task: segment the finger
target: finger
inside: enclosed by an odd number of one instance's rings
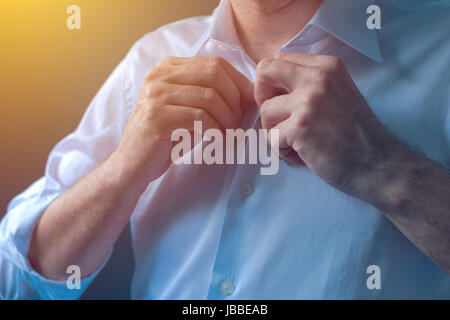
[[[279,123],[270,130],[278,130],[278,141],[270,141],[271,134],[268,138],[270,144],[275,151],[282,159],[288,158],[292,159],[296,158],[292,156],[292,152],[296,153],[293,147],[294,140],[293,137],[295,137],[297,133],[297,129],[293,123],[289,118]]]
[[[263,128],[267,129],[271,129],[279,123],[289,118],[291,114],[295,107],[290,100],[290,95],[284,94],[266,100],[261,104],[260,108],[260,112],[262,123]]]
[[[163,126],[165,124],[170,130],[168,135],[166,138],[172,140],[172,149],[171,158],[174,163],[181,157],[184,157],[186,154],[182,148],[183,154],[177,153],[174,149],[181,137],[176,133],[181,129],[187,130],[192,134],[189,143],[189,151],[193,150],[197,143],[201,143],[205,132],[210,129],[216,129],[221,130],[219,124],[205,111],[201,109],[182,106],[166,105],[161,113]],[[201,123],[201,127],[195,124],[197,120]],[[197,140],[195,136],[197,134],[202,138]]]
[[[284,159],[287,156],[292,153],[292,149],[286,142],[286,136],[279,131],[278,135],[279,139],[278,141],[274,141],[271,139],[272,135],[269,130],[268,138],[267,136],[267,138],[272,150],[276,153],[279,157]],[[278,130],[280,129],[275,127],[270,130]]]
[[[320,67],[322,64],[320,57],[322,57],[320,55],[316,55],[304,53],[282,52],[275,57],[278,59],[280,59],[294,63],[309,67]]]
[[[298,154],[296,151],[291,148],[289,148],[289,152],[284,155],[280,155],[280,158],[291,164],[294,164],[303,166],[307,165],[305,163]]]
[[[166,128],[165,132],[168,132],[168,136],[163,138],[169,139],[174,131],[178,129],[185,129],[191,132],[194,132],[196,128],[195,125],[195,121],[201,121],[202,133],[209,129],[218,129],[222,131],[219,123],[210,116],[209,113],[202,109],[183,106],[171,105],[165,105],[161,111],[160,116],[160,123]]]
[[[305,163],[298,154],[295,150],[290,147],[280,148],[275,148],[275,147],[271,145],[272,151],[280,158],[291,164],[299,165],[303,166],[307,165]]]
[[[264,59],[258,64],[257,71],[257,76],[255,88],[255,95],[256,101],[259,106],[266,100],[271,98],[280,93],[291,93],[297,86],[301,86],[307,79],[310,73],[308,68],[301,65],[280,59]]]
[[[278,53],[277,58],[294,63],[308,67],[315,68],[320,68],[326,70],[332,70],[340,67],[342,63],[338,57],[327,55],[321,55],[301,53],[283,52],[279,54]]]
[[[219,63],[223,66],[225,70],[232,79],[240,91],[242,97],[248,102],[254,102],[254,86],[252,82],[243,74],[231,65],[228,61],[223,58],[219,57],[208,57],[208,58],[212,64],[218,58]]]
[[[254,102],[254,86],[252,82],[244,75],[235,68],[225,59],[221,57],[211,56],[194,56],[192,57],[167,57],[166,59],[162,59],[161,63],[168,65],[196,64],[209,63],[213,64],[216,63],[220,64],[228,74],[234,82],[239,90],[242,97],[244,99],[248,102]]]
[[[289,144],[289,139],[287,135],[286,124],[287,124],[287,120],[286,120],[276,125],[276,126],[270,129],[268,136],[268,141],[273,148],[280,151],[282,155],[284,153],[282,149],[290,149],[291,147]],[[271,136],[270,131],[273,130],[277,130],[278,132],[278,141],[271,141]]]
[[[213,88],[200,87],[189,85],[183,85],[165,84],[166,87],[164,91],[166,96],[161,98],[165,104],[200,108],[204,110],[215,120],[219,123],[222,129],[233,129],[238,127],[239,120],[222,98],[218,92]]]
[[[204,65],[186,64],[187,65],[171,66],[161,66],[159,70],[158,69],[160,79],[168,83],[184,85],[190,85],[213,88],[217,90],[222,98],[238,117],[240,119],[243,113],[241,106],[241,101],[240,92],[230,77],[220,65],[202,64]]]

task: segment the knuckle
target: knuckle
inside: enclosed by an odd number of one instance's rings
[[[157,65],[158,66],[165,65],[173,63],[172,62],[173,57],[169,56],[161,58],[158,62]]]
[[[285,51],[278,53],[277,58],[282,58],[287,57],[292,55],[292,53],[290,52]]]
[[[304,103],[305,111],[309,114],[314,114],[320,105],[322,97],[322,96],[317,90],[313,90],[304,95]]]
[[[263,78],[266,76],[266,71],[268,66],[272,63],[273,59],[269,58],[264,58],[258,63],[256,72],[257,74],[258,75]]]
[[[194,112],[194,119],[197,120],[205,121],[207,118],[207,113],[202,109],[196,109]]]
[[[300,127],[304,127],[308,126],[310,122],[310,118],[308,114],[304,112],[303,113],[297,112],[296,112],[292,114],[292,119],[294,123],[294,126],[298,128]]]
[[[162,84],[155,82],[150,85],[146,86],[145,91],[145,96],[149,98],[155,99],[160,98],[163,96],[164,92],[164,87]]]
[[[294,64],[290,64],[288,69],[287,67],[286,69],[289,75],[289,77],[295,78],[297,75],[303,73],[305,69],[305,67],[300,65]]]
[[[263,102],[260,107],[260,114],[261,118],[266,119],[268,119],[270,115],[270,102],[267,100]]]
[[[205,68],[207,73],[215,77],[219,75],[220,73],[221,67],[219,63],[215,61],[210,61],[206,64]]]
[[[203,88],[201,93],[204,100],[208,103],[213,103],[217,100],[217,96],[218,94],[215,88]]]
[[[322,69],[316,69],[314,76],[316,84],[318,86],[321,91],[327,91],[331,88],[332,80],[332,76],[330,72],[330,71]]]
[[[157,118],[158,114],[159,114],[157,106],[152,104],[148,104],[146,108],[146,111],[147,119],[153,119]]]
[[[219,56],[212,56],[209,58],[209,62],[214,64],[218,64],[220,65],[224,63],[225,63],[225,59]]]
[[[151,122],[159,116],[158,108],[159,110],[158,105],[157,105],[153,103],[149,103],[149,101],[143,101],[139,103],[139,109],[134,110],[140,114],[139,118],[141,118],[145,121],[147,121]]]
[[[322,84],[320,83],[325,83],[330,80],[329,79],[330,76],[328,70],[322,69],[316,69],[314,73],[314,77],[317,83]]]
[[[145,81],[147,81],[151,80],[154,74],[154,68],[152,68],[148,70],[145,75]]]
[[[148,70],[145,76],[145,81],[151,81],[157,79],[159,75],[159,71],[160,67],[158,66],[156,66]]]
[[[299,155],[305,155],[305,151],[306,149],[301,143],[297,143],[293,145],[293,150]]]
[[[342,61],[338,58],[334,56],[325,56],[324,58],[326,62],[327,68],[332,71],[339,71],[343,66],[343,65]]]
[[[238,89],[234,89],[233,91],[233,95],[232,99],[233,99],[235,105],[239,106],[241,101],[241,94]]]

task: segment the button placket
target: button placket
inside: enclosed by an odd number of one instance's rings
[[[235,267],[237,262],[235,259],[240,259],[239,250],[241,242],[241,237],[240,233],[244,229],[239,227],[239,216],[247,213],[241,212],[244,201],[243,194],[250,195],[254,191],[252,186],[249,182],[254,180],[254,175],[259,174],[259,165],[242,165],[237,167],[235,174],[231,183],[229,197],[226,203],[224,210],[228,210],[225,214],[222,231],[217,249],[216,258],[215,260],[209,289],[207,299],[224,299],[236,293],[235,272],[237,271]]]

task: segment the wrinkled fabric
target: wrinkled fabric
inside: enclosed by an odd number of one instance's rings
[[[260,176],[260,165],[173,165],[162,177],[150,183],[140,198],[131,218],[132,240],[135,259],[135,270],[131,290],[134,299],[439,299],[450,299],[450,277],[420,251],[377,209],[326,184],[306,167],[293,166],[281,161],[278,175]],[[344,62],[356,84],[376,115],[391,133],[422,154],[446,167],[450,166],[450,98],[449,94],[450,46],[450,1],[416,1],[408,11],[407,1],[376,1],[382,11],[382,30],[368,30],[366,8],[376,2],[368,0],[325,0],[309,23],[278,51],[336,55]],[[223,0],[211,16],[190,18],[167,25],[146,35],[137,42],[100,90],[88,108],[78,128],[54,147],[50,154],[44,176],[12,201],[0,226],[0,297],[8,298],[77,299],[101,269],[84,281],[81,290],[68,290],[65,283],[48,280],[33,271],[25,257],[34,225],[47,206],[58,196],[107,157],[117,145],[140,92],[147,71],[165,56],[215,55],[223,57],[251,80],[255,80],[256,66],[241,47],[233,25],[229,2]],[[380,267],[381,289],[369,289],[367,283],[371,264]],[[246,125],[259,128],[260,122],[256,108]]]

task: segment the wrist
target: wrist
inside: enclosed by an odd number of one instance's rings
[[[398,140],[386,131],[376,130],[375,134],[367,135],[365,140],[367,144],[362,147],[359,156],[355,157],[356,161],[347,167],[348,174],[343,180],[343,185],[340,189],[350,195],[367,202],[380,209],[384,209],[399,205],[397,202],[401,202],[403,197],[403,193],[407,186],[408,179],[403,178],[407,175],[403,171],[402,164],[410,158],[411,151]]]
[[[378,209],[387,212],[394,212],[401,208],[405,208],[408,204],[407,194],[409,194],[411,179],[411,171],[418,160],[417,155],[395,139],[389,143],[383,146],[383,150],[378,150],[377,154],[370,158],[370,165],[366,166],[366,170],[361,170],[359,174],[354,178],[352,192],[355,196],[371,204]]]
[[[150,181],[145,181],[140,175],[141,170],[133,166],[117,149],[107,158],[103,164],[104,171],[110,182],[114,185],[124,189],[131,190],[135,192],[143,192],[147,186]]]

